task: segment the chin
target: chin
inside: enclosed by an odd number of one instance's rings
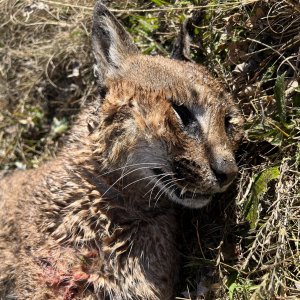
[[[201,208],[207,205],[212,199],[213,194],[205,194],[193,192],[186,190],[184,191],[177,187],[170,189],[166,188],[163,184],[159,183],[156,185],[161,188],[170,200],[186,207],[197,209],[197,208]]]
[[[212,195],[207,195],[195,194],[195,197],[190,198],[186,197],[179,197],[171,193],[172,194],[167,193],[170,199],[171,200],[184,206],[189,208],[198,209],[203,207],[207,205],[212,199]]]

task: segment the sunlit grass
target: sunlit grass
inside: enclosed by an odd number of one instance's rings
[[[168,1],[164,0],[136,1],[109,1],[109,5],[126,27],[143,53],[154,55],[168,55],[183,21],[199,8],[204,11],[195,28],[192,43],[192,56],[195,61],[205,64],[225,85],[239,103],[246,120],[246,135],[238,153],[240,176],[236,186],[209,207],[199,211],[182,211],[182,222],[186,229],[182,237],[182,249],[184,261],[178,293],[178,299],[234,299],[298,299],[300,295],[300,263],[299,250],[300,228],[300,186],[299,182],[300,150],[299,144],[300,132],[299,44],[300,12],[297,1]],[[0,4],[0,60],[0,169],[22,169],[38,167],[42,162],[53,157],[59,146],[60,139],[67,133],[80,108],[92,100],[96,93],[92,68],[93,60],[90,43],[91,15],[94,1],[20,1],[2,0]]]

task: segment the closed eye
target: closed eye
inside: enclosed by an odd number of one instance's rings
[[[199,124],[197,120],[193,114],[186,106],[182,105],[178,105],[172,101],[171,104],[174,111],[177,117],[180,119],[185,131],[190,135],[198,137],[200,133],[200,128]]]
[[[188,108],[183,105],[178,105],[173,102],[172,103],[172,107],[176,114],[179,118],[184,126],[188,126],[191,123],[195,121],[195,118]]]

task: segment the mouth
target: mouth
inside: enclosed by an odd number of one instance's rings
[[[166,172],[158,168],[152,169],[152,170],[157,176],[158,174],[158,179],[156,185],[162,189],[168,195],[170,199],[183,205],[189,207],[195,208],[199,208],[204,206],[210,202],[212,198],[212,194],[203,193],[199,193],[196,189],[192,190],[187,187],[181,187],[175,182],[179,180],[170,175],[166,175]],[[171,182],[175,183],[170,185]]]

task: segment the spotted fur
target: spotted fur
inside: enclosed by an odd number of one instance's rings
[[[157,56],[153,57],[141,55],[119,23],[103,5],[97,3],[94,11],[93,44],[97,64],[96,69],[101,97],[82,111],[72,130],[69,140],[56,158],[35,170],[13,172],[0,179],[0,299],[37,300],[47,299],[160,300],[173,299],[178,270],[177,226],[174,201],[191,208],[200,208],[210,201],[213,194],[225,191],[236,175],[237,169],[233,153],[241,134],[242,119],[232,99],[204,67],[192,63]]]

